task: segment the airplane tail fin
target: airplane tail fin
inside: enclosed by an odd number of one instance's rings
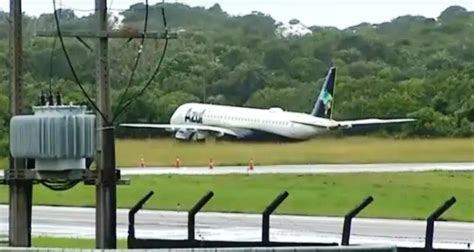
[[[331,66],[327,73],[326,78],[321,90],[312,110],[311,115],[316,117],[327,118],[332,118],[332,111],[334,96],[336,69],[335,67]]]

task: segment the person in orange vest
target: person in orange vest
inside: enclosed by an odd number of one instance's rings
[[[181,166],[181,162],[178,156],[176,159],[175,167],[178,168]]]
[[[214,165],[213,160],[211,157],[209,160],[209,169],[213,169]]]

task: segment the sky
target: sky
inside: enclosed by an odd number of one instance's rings
[[[334,26],[342,29],[365,22],[374,23],[382,23],[403,15],[420,15],[435,18],[446,8],[453,5],[459,5],[464,7],[470,11],[474,11],[474,0],[165,0],[169,3],[179,2],[194,6],[210,7],[216,3],[220,4],[223,10],[232,15],[242,15],[257,11],[271,15],[274,19],[285,23],[294,18],[298,19],[307,26],[317,25],[318,26]],[[23,11],[30,15],[38,16],[42,13],[51,13],[53,10],[52,0],[22,0],[23,7]],[[94,8],[94,0],[57,0],[57,5],[66,8],[76,9],[76,15],[85,15],[91,13],[86,11]],[[132,4],[140,2],[146,2],[143,0],[108,0],[109,7],[111,4],[111,9],[126,9]],[[0,0],[0,8],[5,11],[9,10],[9,0]],[[155,4],[161,0],[149,0],[149,4]]]

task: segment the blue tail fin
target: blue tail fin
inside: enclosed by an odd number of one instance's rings
[[[336,69],[335,67],[331,67],[328,72],[320,93],[314,105],[313,111],[310,114],[316,117],[327,118],[331,118],[334,98],[334,91],[335,83]]]

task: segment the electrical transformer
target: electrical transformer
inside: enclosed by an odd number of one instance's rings
[[[86,169],[86,158],[92,158],[95,154],[96,143],[95,142],[95,115],[86,113],[86,107],[75,105],[46,105],[33,107],[34,114],[14,116],[10,122],[10,147],[11,155],[15,158],[20,158],[35,159],[35,168],[39,171],[51,171],[78,170]]]

